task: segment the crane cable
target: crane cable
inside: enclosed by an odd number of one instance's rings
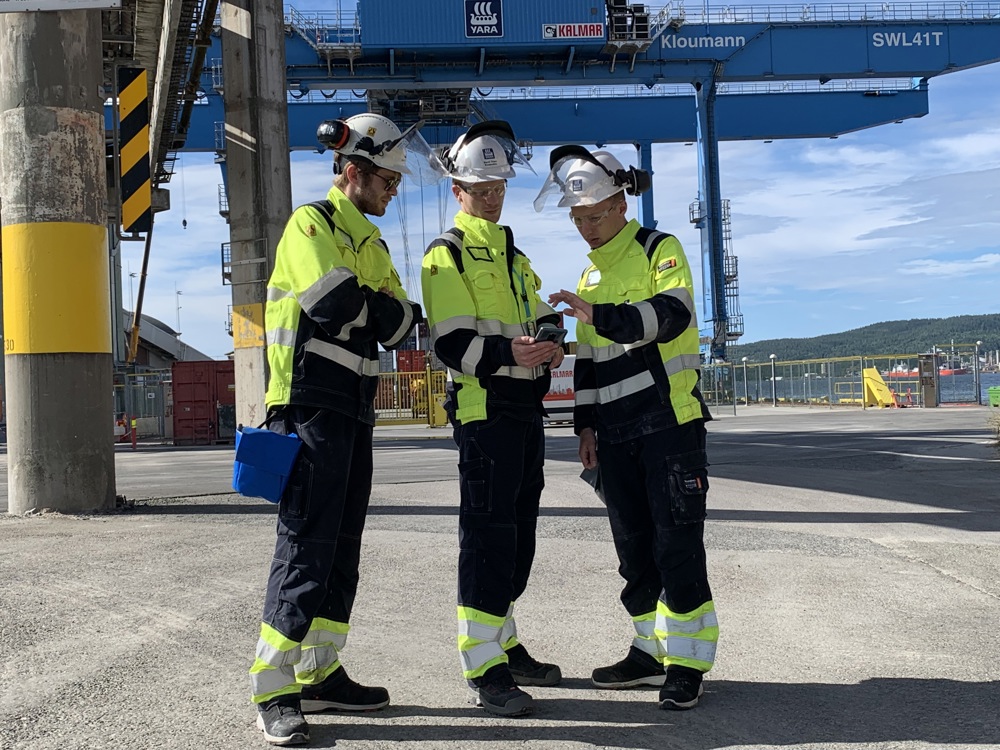
[[[395,202],[397,206],[397,213],[399,221],[403,248],[404,264],[404,274],[405,282],[404,287],[408,298],[414,299],[413,292],[413,270],[410,251],[407,225],[406,190],[399,192],[399,200]]]

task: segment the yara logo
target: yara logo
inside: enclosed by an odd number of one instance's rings
[[[470,23],[473,25],[495,25],[498,21],[497,15],[493,12],[492,8],[493,4],[492,0],[473,3],[473,10],[470,17]]]

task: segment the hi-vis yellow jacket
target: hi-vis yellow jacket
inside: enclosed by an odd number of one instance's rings
[[[515,247],[510,228],[460,212],[455,217],[456,226],[433,241],[426,251],[422,265],[422,289],[435,353],[449,368],[453,384],[451,398],[456,420],[462,424],[486,419],[488,409],[542,412],[542,400],[549,387],[550,377],[547,367],[525,368],[516,365],[510,340],[518,336],[533,335],[542,321],[558,324],[559,317],[539,296],[540,281],[531,268],[528,258]]]
[[[332,409],[373,425],[375,420],[373,404],[379,371],[378,342],[388,349],[399,347],[422,317],[419,305],[407,300],[389,252],[377,229],[338,188],[332,187],[326,200],[306,205],[293,212],[277,248],[274,270],[268,283],[265,322],[270,379],[265,401],[268,407],[292,404]]]
[[[578,345],[574,373],[575,406],[574,423],[577,434],[587,427],[597,430],[600,439],[617,443],[702,418],[711,419],[698,388],[700,373],[699,338],[690,269],[679,241],[671,235],[643,228],[633,219],[609,242],[588,254],[592,264],[584,271],[576,293],[593,306],[593,325],[576,324]]]

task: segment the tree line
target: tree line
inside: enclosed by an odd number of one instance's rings
[[[881,322],[843,332],[807,338],[791,338],[773,339],[729,346],[727,352],[729,361],[739,362],[745,355],[751,361],[767,361],[772,353],[781,361],[858,356],[870,356],[925,353],[936,347],[940,350],[949,351],[953,341],[956,348],[966,352],[980,340],[980,352],[1000,349],[1000,314],[990,314]]]

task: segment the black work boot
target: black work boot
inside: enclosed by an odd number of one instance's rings
[[[303,745],[308,743],[310,738],[308,724],[303,717],[298,696],[280,696],[262,704],[258,704],[257,727],[262,731],[267,742],[280,746]]]
[[[506,651],[508,658],[508,668],[516,684],[520,686],[555,686],[561,681],[561,670],[557,665],[539,662],[530,656],[523,644],[519,644]]]
[[[677,665],[669,665],[666,670],[666,679],[659,693],[659,708],[669,710],[685,710],[693,708],[697,705],[703,692],[703,673],[694,669]]]
[[[592,683],[597,687],[609,689],[624,689],[641,686],[662,686],[666,678],[666,673],[658,660],[649,654],[637,648],[633,645],[624,659],[612,665],[595,669],[592,674]]]
[[[331,710],[364,712],[377,710],[389,705],[389,693],[384,687],[369,687],[358,684],[349,677],[344,668],[340,667],[322,682],[316,685],[303,685],[301,705],[303,713],[315,713]]]
[[[533,712],[534,704],[530,695],[518,688],[506,664],[499,664],[488,670],[486,674],[469,683],[473,696],[472,702],[489,713],[501,716],[523,716]]]

